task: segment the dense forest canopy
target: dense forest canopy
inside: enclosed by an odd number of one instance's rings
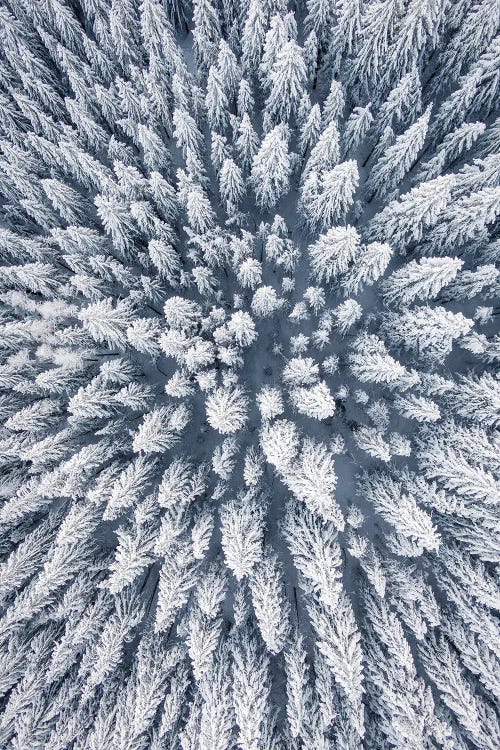
[[[499,511],[500,400],[498,327],[500,174],[500,49],[499,0],[109,0],[2,0],[0,21],[0,748],[21,750],[497,750],[500,746]]]

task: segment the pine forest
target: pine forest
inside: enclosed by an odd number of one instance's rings
[[[0,749],[4,750],[500,750],[500,336],[500,223],[500,5],[498,0],[0,0]]]

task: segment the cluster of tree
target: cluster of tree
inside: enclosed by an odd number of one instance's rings
[[[466,750],[496,750],[500,745],[498,530],[500,394],[496,296],[499,290],[500,130],[496,105],[500,83],[499,11],[496,0],[167,0],[4,0],[0,16],[0,746],[20,750],[289,750]]]

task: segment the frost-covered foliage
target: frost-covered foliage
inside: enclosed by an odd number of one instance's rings
[[[0,464],[0,747],[14,750],[496,750],[500,747],[499,514],[500,401],[498,332],[500,168],[498,0],[5,0],[0,6]]]

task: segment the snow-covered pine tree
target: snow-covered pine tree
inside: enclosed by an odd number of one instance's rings
[[[259,149],[253,158],[251,174],[252,183],[254,187],[256,200],[259,206],[268,209],[274,207],[280,198],[287,189],[292,169],[290,156],[288,148],[288,141],[289,133],[286,125],[276,125],[263,139]]]

